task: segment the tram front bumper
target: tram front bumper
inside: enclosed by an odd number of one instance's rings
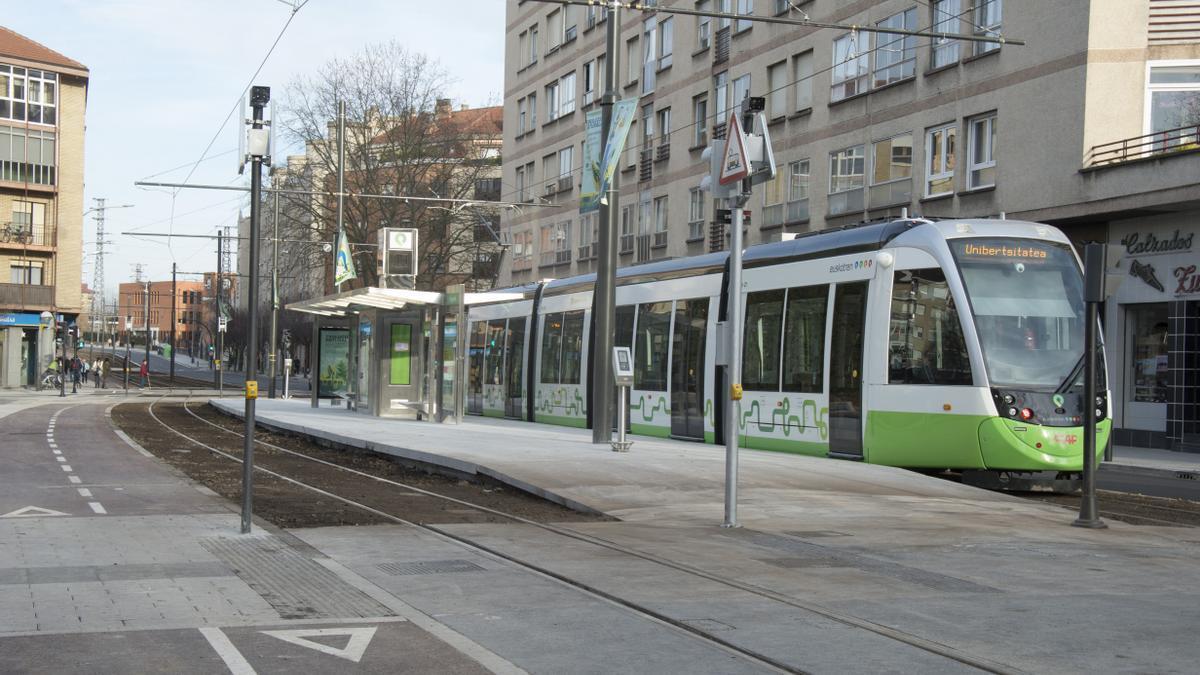
[[[997,417],[985,420],[979,427],[980,448],[987,470],[1048,471],[1078,472],[1082,470],[1083,460],[1083,427],[1051,427],[1027,423]],[[1100,458],[1107,444],[1111,427],[1111,420],[1105,419],[1097,423],[1096,438],[1096,455]]]

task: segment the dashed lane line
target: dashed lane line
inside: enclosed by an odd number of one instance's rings
[[[86,488],[78,488],[78,492],[81,497],[88,498],[92,498],[93,494],[90,489]]]
[[[108,513],[100,502],[92,501],[87,503],[94,513],[103,515]]]
[[[73,471],[73,468],[68,464],[64,464],[60,466],[64,472],[68,472],[69,473]]]
[[[77,476],[71,475],[67,477],[69,481],[70,482],[74,484],[79,484],[83,481]]]

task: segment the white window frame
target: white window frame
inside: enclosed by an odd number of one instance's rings
[[[934,0],[931,4],[931,32],[938,33],[955,33],[959,31],[961,26],[962,0]],[[959,40],[941,39],[931,40],[931,68],[936,69],[957,63],[960,59],[960,44]]]
[[[692,97],[693,128],[694,126],[692,147],[699,147],[707,145],[708,141],[708,94],[706,92]]]
[[[742,16],[749,16],[754,14],[753,0],[737,0],[735,13]],[[735,22],[734,33],[741,33],[753,27],[753,21],[743,19],[739,19]]]
[[[559,151],[559,178],[572,175],[574,171],[574,147],[569,145]]]
[[[792,68],[793,86],[795,90],[795,107],[796,111],[811,109],[813,105],[813,51],[811,49],[792,56]]]
[[[954,194],[956,157],[958,141],[957,136],[957,125],[952,123],[926,129],[925,135],[925,173],[923,195],[927,198]],[[935,134],[941,134],[942,159],[941,166],[933,167],[933,139]],[[936,181],[949,180],[949,190],[937,192],[931,192],[931,185]],[[946,140],[949,136],[954,138],[953,144],[947,144]]]
[[[521,97],[518,101],[518,121],[516,133],[517,136],[524,134],[527,128],[528,116],[527,106],[528,102],[526,97]]]
[[[659,21],[658,34],[658,57],[657,68],[661,70],[671,66],[673,62],[673,49],[674,19],[669,17]]]
[[[668,196],[665,195],[654,198],[653,203],[653,232],[652,247],[665,247],[667,243],[669,228],[669,206]]]
[[[557,119],[559,115],[559,108],[561,104],[559,93],[559,81],[556,80],[545,87],[547,111],[547,123]]]
[[[1154,133],[1153,124],[1153,93],[1195,91],[1200,92],[1200,83],[1151,83],[1151,76],[1154,69],[1177,67],[1195,67],[1200,68],[1200,59],[1175,59],[1171,60],[1164,60],[1146,61],[1145,80],[1143,127],[1143,133],[1148,135]],[[1180,142],[1185,142],[1182,138]]]
[[[870,72],[868,54],[869,50],[869,35],[862,33],[854,34],[848,33],[834,39],[832,49],[831,87],[830,102],[836,102],[865,93],[869,90]],[[867,42],[867,48],[863,50],[858,41]],[[849,54],[855,54],[852,59]]]
[[[916,37],[879,33],[876,36],[876,48],[874,52],[874,68],[872,74],[872,88],[878,88],[915,77],[916,63]],[[916,8],[912,7],[892,15],[878,22],[877,27],[895,28],[913,30],[918,29]]]
[[[576,73],[573,71],[561,77],[559,84],[559,96],[560,106],[559,116],[565,116],[575,111],[576,105],[575,87],[576,83]]]
[[[697,52],[707,49],[711,46],[712,38],[712,25],[711,18],[707,16],[697,16],[696,31],[696,50]],[[700,12],[707,12],[711,4],[710,0],[699,0],[696,4],[695,9]]]
[[[643,20],[643,26],[641,46],[642,65],[641,80],[641,93],[646,94],[653,92],[656,85],[658,37],[656,16],[651,16]]]
[[[688,239],[691,240],[703,239],[704,234],[705,214],[705,204],[707,197],[707,193],[698,187],[694,187],[689,190],[689,211],[688,224],[689,228]]]
[[[1000,30],[1003,26],[1003,9],[1002,0],[973,0],[972,21],[974,25],[973,33],[978,36],[997,37],[1001,35]],[[973,54],[980,55],[1000,50],[1001,44],[993,42],[974,42]],[[986,14],[993,13],[995,21],[988,22]]]
[[[969,119],[967,124],[968,142],[968,149],[967,186],[969,190],[991,187],[995,187],[995,171],[993,171],[993,181],[989,183],[976,183],[975,172],[996,168],[995,151],[996,128],[997,114],[993,112]],[[981,124],[986,125],[988,131],[985,135],[989,142],[984,157],[981,161],[976,161],[977,150],[976,146],[976,127]]]
[[[531,92],[526,98],[528,98],[530,115],[529,120],[529,126],[528,130],[531,131],[535,130],[537,125],[537,105],[538,101],[536,92]]]
[[[787,177],[788,183],[787,188],[785,222],[801,222],[809,219],[808,210],[808,204],[811,192],[811,162],[809,157],[789,162]],[[798,212],[799,206],[792,207],[804,202],[804,218],[793,218],[791,214],[794,207]],[[804,180],[798,180],[802,176]]]

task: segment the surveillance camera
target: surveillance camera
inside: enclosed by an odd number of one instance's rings
[[[265,106],[270,100],[270,88],[266,86],[253,86],[251,88],[250,97],[251,105],[256,107],[261,106]]]

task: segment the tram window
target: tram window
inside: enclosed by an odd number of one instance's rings
[[[617,347],[632,347],[635,306],[631,305],[624,306],[617,306],[615,314],[615,322],[616,330],[613,345]]]
[[[819,393],[823,390],[823,373],[826,318],[829,290],[828,285],[788,289],[783,346],[783,390],[790,392]]]
[[[889,382],[894,384],[971,385],[972,379],[971,368],[959,317],[943,271],[933,267],[929,269],[896,271],[894,278],[889,339]]]
[[[584,312],[580,310],[563,314],[561,376],[560,383],[565,384],[580,384],[583,332]]]
[[[488,384],[497,385],[502,383],[502,374],[505,343],[505,319],[489,321],[487,325],[486,354],[485,360],[486,368],[484,383]]]
[[[641,304],[638,309],[637,332],[634,342],[635,360],[634,389],[648,391],[667,391],[669,333],[672,310],[672,302],[664,302]]]
[[[562,348],[563,318],[563,313],[546,314],[544,320],[541,356],[540,379],[541,383],[554,384],[559,383],[560,364]]]
[[[744,333],[742,383],[745,390],[780,391],[780,336],[785,294],[783,289],[749,293],[747,298]]]

